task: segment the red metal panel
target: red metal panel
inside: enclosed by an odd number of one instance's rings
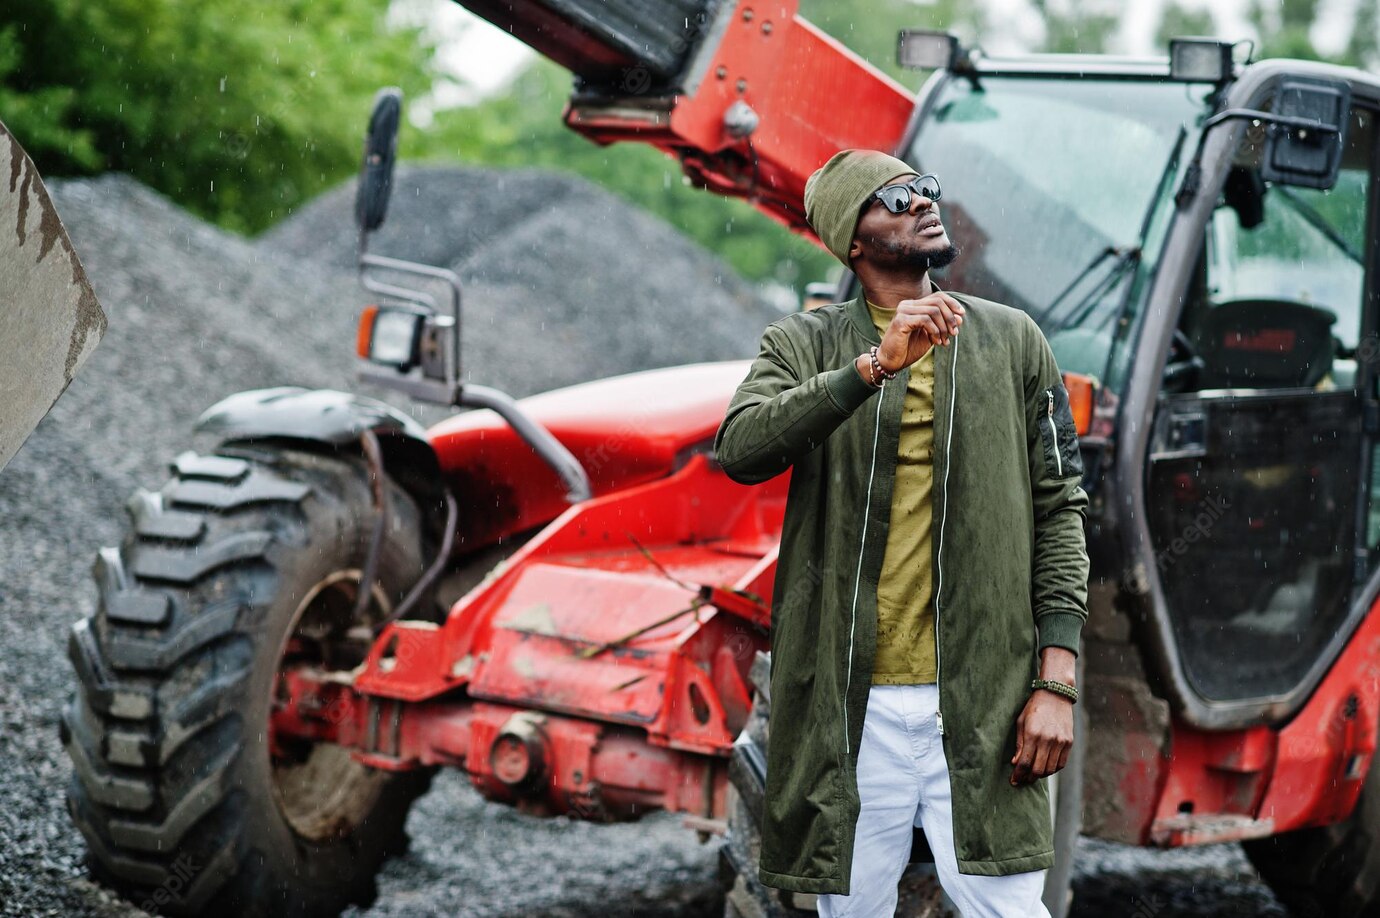
[[[1304,709],[1279,732],[1274,773],[1258,815],[1273,820],[1278,831],[1332,823],[1352,812],[1376,746],[1376,731],[1380,718],[1380,603],[1375,604]]]
[[[735,389],[747,373],[748,361],[732,361],[676,367],[607,378],[521,399],[522,409],[546,427],[578,457],[589,473],[596,496],[669,475],[679,455],[713,438]],[[505,534],[528,530],[551,520],[568,508],[559,478],[495,412],[482,410],[462,413],[431,427],[430,440],[445,473],[464,504],[460,545],[465,552],[487,545]]]
[[[1172,753],[1167,775],[1147,841],[1167,847],[1229,840],[1270,834],[1270,825],[1253,818],[1270,776],[1275,735],[1269,727],[1261,726],[1242,731],[1202,732],[1176,723],[1172,736]]]
[[[649,722],[651,697],[661,699],[662,681],[671,670],[670,654],[683,653],[687,638],[719,617],[711,604],[585,660],[580,652],[650,626],[697,601],[701,585],[753,592],[767,605],[789,475],[753,488],[735,484],[700,455],[670,477],[594,499],[567,511],[508,560],[501,574],[476,588],[456,605],[443,628],[435,632],[391,626],[382,634],[355,685],[364,694],[418,701],[467,685],[474,694],[571,712],[613,722]],[[762,608],[737,604],[726,613],[762,619]],[[764,633],[748,637],[753,646],[766,646]],[[710,650],[700,650],[696,661],[710,665]],[[744,678],[751,654],[739,661]]]
[[[583,101],[566,109],[565,123],[599,143],[628,139],[651,144],[681,159],[686,170],[697,182],[718,193],[747,197],[758,210],[813,238],[804,222],[802,198],[805,181],[833,152],[852,147],[897,151],[915,101],[910,92],[799,16],[795,0],[767,4],[739,4],[694,94],[668,99],[669,116],[645,104],[629,105],[625,100]],[[760,119],[757,129],[745,138],[734,137],[725,129],[725,113],[738,101],[750,106]]]
[[[1377,725],[1380,721],[1380,606],[1378,602],[1364,619],[1348,645],[1301,711],[1281,729],[1260,726],[1238,731],[1210,733],[1175,723],[1167,776],[1152,825],[1143,841],[1170,846],[1247,838],[1336,822],[1352,812],[1376,747]]]
[[[657,808],[685,811],[710,824],[724,816],[726,771],[723,762],[750,709],[748,670],[756,651],[767,647],[770,596],[789,475],[750,488],[733,482],[704,455],[695,455],[668,477],[593,499],[567,511],[510,558],[500,573],[459,601],[443,626],[397,622],[383,631],[351,686],[295,671],[283,677],[289,694],[273,721],[274,732],[339,743],[376,768],[403,769],[436,763],[463,767],[483,794],[535,813],[563,812],[590,819],[629,818]],[[535,783],[513,783],[533,762],[541,765]]]

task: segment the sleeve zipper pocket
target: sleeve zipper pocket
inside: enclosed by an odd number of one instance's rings
[[[1062,459],[1058,443],[1058,437],[1053,415],[1054,415],[1054,398],[1053,389],[1046,389],[1047,399],[1047,420],[1050,428],[1052,441],[1054,444],[1054,453],[1056,462],[1057,476],[1063,477],[1062,464]]]

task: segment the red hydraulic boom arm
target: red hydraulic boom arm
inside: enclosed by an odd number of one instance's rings
[[[837,150],[858,147],[895,151],[901,143],[914,103],[912,93],[798,15],[796,1],[706,0],[456,0],[575,73],[575,87],[563,118],[567,125],[601,145],[625,139],[650,144],[677,158],[694,183],[721,194],[741,197],[794,230],[810,236],[801,205],[806,178]]]

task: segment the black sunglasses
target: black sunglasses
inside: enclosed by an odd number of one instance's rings
[[[905,183],[886,185],[877,190],[868,200],[869,207],[874,199],[882,202],[892,214],[900,214],[906,212],[912,204],[911,192],[922,195],[933,201],[938,201],[941,197],[941,189],[937,175],[925,174],[916,177]]]

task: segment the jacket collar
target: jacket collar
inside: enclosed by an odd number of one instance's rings
[[[851,322],[864,339],[873,344],[880,344],[880,336],[871,318],[864,295],[860,293],[857,297],[846,305],[845,312]]]
[[[858,332],[869,342],[873,344],[880,344],[880,336],[876,329],[866,304],[865,296],[861,291],[855,299],[846,304],[845,311],[850,321]],[[931,277],[931,286],[936,291],[944,290]]]

